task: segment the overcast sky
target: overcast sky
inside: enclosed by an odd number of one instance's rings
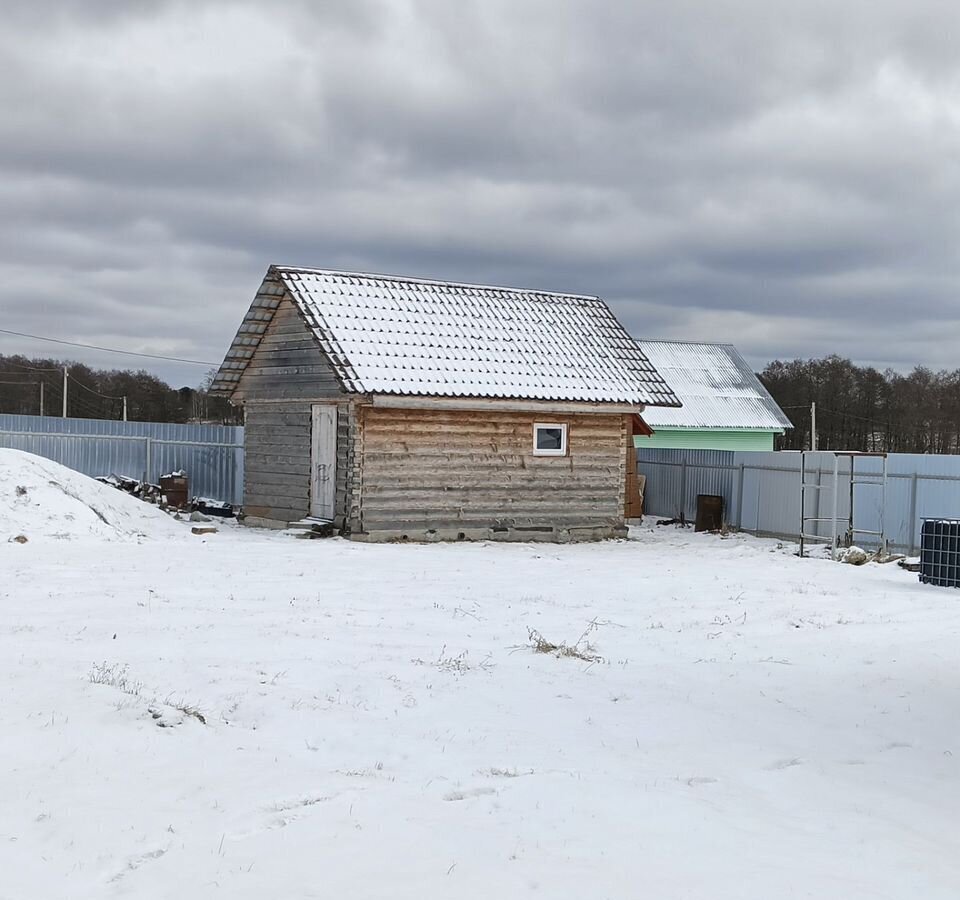
[[[837,353],[883,367],[960,367],[957,228],[960,197],[960,4],[933,0],[681,2],[564,2],[560,0],[378,0],[241,2],[138,0],[26,0],[5,4],[0,40],[0,328],[219,363],[269,263],[309,265],[601,294],[636,336],[735,342],[757,368],[770,359]],[[198,383],[202,367],[142,363],[178,385]],[[62,349],[0,335],[0,352],[60,355]],[[77,352],[76,358],[108,367],[129,365],[123,357]]]

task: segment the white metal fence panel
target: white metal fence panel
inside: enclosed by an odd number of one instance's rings
[[[12,415],[2,414],[0,418],[0,447],[22,450],[48,458],[93,477],[114,474],[156,482],[162,474],[181,469],[189,473],[191,494],[238,504],[242,503],[243,477],[243,428],[238,426],[194,425]]]
[[[765,452],[637,449],[638,472],[646,476],[645,509],[654,515],[685,518],[694,521],[697,494],[721,495],[724,499],[725,519],[731,526],[754,533],[796,539],[800,531],[800,452]],[[855,527],[872,531],[883,530],[891,547],[913,553],[918,551],[923,518],[960,518],[960,456],[938,456],[914,454],[890,454],[887,459],[887,481],[885,493],[871,484],[854,485]],[[804,454],[807,483],[820,484],[821,490],[808,490],[807,516],[832,517],[834,454],[825,452]],[[850,504],[849,458],[840,457],[836,505],[841,536],[846,530]],[[878,476],[883,462],[877,457],[858,457],[856,463],[857,481],[861,475]],[[830,537],[830,522],[810,523],[806,531]],[[854,537],[860,545],[871,546],[877,541],[866,534]]]

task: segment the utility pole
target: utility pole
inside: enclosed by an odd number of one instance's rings
[[[67,418],[68,376],[68,366],[63,366],[63,387],[62,410],[62,417]]]
[[[128,421],[128,416],[127,397],[125,395],[122,399],[123,403],[123,414],[122,418],[124,422]]]
[[[815,452],[818,448],[818,439],[816,421],[816,402],[811,402],[811,450]]]
[[[41,379],[39,383],[39,413],[40,417],[44,417],[44,381]]]

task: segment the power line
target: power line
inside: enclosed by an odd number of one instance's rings
[[[107,395],[89,387],[79,381],[72,375],[68,374],[68,379],[70,383],[95,396],[112,403],[122,401],[123,397]],[[102,408],[98,410],[97,405],[74,395],[70,400],[71,405],[88,412],[95,411],[99,417],[103,412]],[[39,385],[41,381],[10,381],[2,380],[0,384],[34,387]],[[62,396],[62,392],[54,385],[45,384],[46,388],[52,387]],[[60,371],[62,369],[36,369],[43,372]],[[23,373],[24,377],[28,377],[28,373]],[[2,373],[16,375],[17,373]]]
[[[71,383],[89,392],[90,393],[108,400],[118,401],[124,399],[121,397],[106,395],[100,392],[86,386],[80,382],[72,375],[68,374],[68,378]]]
[[[883,420],[875,417],[871,418],[861,416],[851,413],[838,411],[823,407],[818,407],[818,410],[823,410],[833,415],[855,419],[873,424],[883,423]]]
[[[860,416],[851,412],[841,411],[822,406],[818,404],[817,408],[818,412],[825,412],[831,415],[855,419],[873,424],[882,423],[885,421],[881,418]],[[787,406],[781,406],[781,410],[810,410],[810,404],[805,405]]]
[[[44,372],[59,372],[61,368],[44,368],[22,363],[17,363],[12,361],[8,358],[2,359],[2,364],[6,366],[12,366],[18,368],[26,369],[31,371]]]
[[[83,397],[74,393],[69,395],[69,406],[72,413],[87,414],[79,417],[89,417],[100,419],[104,417],[104,410],[92,402],[88,401]],[[62,388],[58,382],[44,381],[44,389],[49,399],[55,405],[62,403]],[[23,385],[38,384],[41,382],[16,382]]]
[[[99,419],[104,418],[104,410],[93,403],[75,395],[70,395],[68,402],[68,410],[72,416],[78,413],[85,413],[88,415],[80,417],[95,418]]]
[[[46,337],[4,329],[0,329],[0,333],[15,336],[58,344],[136,357],[176,362],[195,365],[201,365],[207,367],[216,367],[218,363],[208,362],[155,354],[140,353],[118,349]]]

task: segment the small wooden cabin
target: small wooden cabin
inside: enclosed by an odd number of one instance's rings
[[[645,429],[638,416],[647,405],[678,405],[675,396],[600,298],[382,276],[274,266],[269,269],[214,380],[213,390],[245,408],[245,514],[249,523],[279,526],[307,518],[333,524],[339,533],[361,540],[501,539],[562,541],[624,535],[628,458],[633,459],[633,434]]]

